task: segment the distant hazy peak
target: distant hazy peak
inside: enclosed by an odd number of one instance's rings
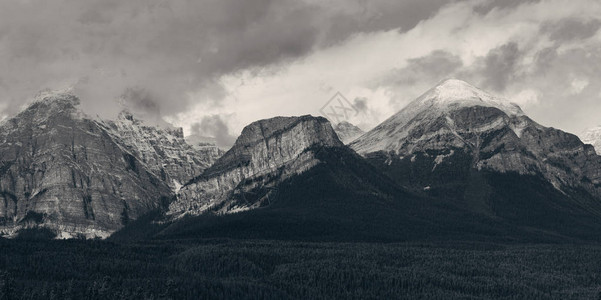
[[[341,121],[343,122],[340,122],[334,126],[334,130],[337,134],[340,140],[345,144],[351,142],[356,138],[365,133],[363,130],[356,126],[346,121]]]
[[[42,90],[35,95],[34,100],[35,102],[42,101],[53,101],[58,100],[69,101],[73,101],[75,105],[79,105],[79,98],[73,94],[73,90],[70,88],[67,89],[57,90],[48,89]]]
[[[601,125],[585,130],[581,135],[582,141],[587,144],[590,144],[594,146],[596,152],[601,155]]]
[[[123,108],[117,117],[117,121],[122,122],[129,122],[135,125],[142,126],[148,126],[155,127],[172,132],[177,135],[181,135],[183,138],[183,132],[182,128],[176,127],[169,123],[165,121],[159,116],[150,116],[145,114],[134,112],[128,108]]]
[[[65,117],[81,119],[89,117],[80,109],[80,99],[72,93],[70,89],[65,90],[44,90],[40,92],[35,96],[33,101],[26,106],[16,115],[7,119],[19,120],[23,121],[32,119],[38,122],[45,120],[51,117]]]

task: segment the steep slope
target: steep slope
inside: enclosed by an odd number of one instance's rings
[[[584,143],[593,145],[596,151],[600,156],[601,154],[601,126],[591,128],[585,131],[581,136],[582,140]]]
[[[159,206],[172,196],[170,189],[130,152],[97,122],[90,119],[78,110],[79,98],[67,93],[46,93],[21,113],[0,124],[0,231],[5,235],[11,235],[21,228],[38,225],[53,229],[62,237],[81,235],[89,237],[105,237],[137,217]]]
[[[572,239],[538,229],[516,225],[482,216],[441,199],[420,196],[409,193],[348,147],[340,146],[315,146],[305,150],[317,162],[310,168],[281,180],[273,181],[268,185],[257,185],[245,189],[246,183],[239,184],[231,194],[232,199],[253,199],[271,192],[267,205],[231,214],[220,214],[206,213],[198,215],[190,214],[177,219],[167,220],[156,215],[150,215],[129,225],[111,237],[113,241],[129,241],[143,239],[238,238],[325,241],[397,241],[450,240],[539,241],[563,241]]]
[[[350,144],[352,148],[365,157],[400,184],[422,194],[444,199],[483,215],[509,220],[513,223],[556,230],[559,225],[565,234],[569,232],[567,223],[579,228],[596,228],[601,214],[601,160],[592,147],[581,142],[576,136],[556,129],[543,127],[526,116],[519,107],[502,98],[496,97],[459,80],[447,80],[425,93],[402,110]],[[585,223],[575,226],[586,219]]]
[[[304,150],[301,159],[305,160],[310,155],[312,167],[302,172],[295,172],[273,181],[267,186],[256,186],[248,188],[243,184],[236,187],[234,198],[255,199],[264,192],[278,191],[270,195],[268,205],[232,214],[204,214],[196,216],[187,216],[170,223],[165,223],[150,234],[145,230],[140,231],[148,237],[161,239],[211,237],[249,238],[268,239],[328,241],[400,240],[412,237],[424,237],[425,228],[430,227],[429,222],[421,218],[436,213],[435,205],[428,203],[428,209],[423,210],[419,209],[425,201],[407,193],[400,189],[388,178],[347,147],[315,144]],[[118,233],[117,239],[131,239],[132,230],[126,231]],[[458,215],[453,209],[444,211],[448,215]]]
[[[101,121],[105,129],[130,152],[140,160],[154,174],[176,191],[185,183],[192,178],[200,174],[216,160],[222,154],[215,148],[207,149],[203,151],[194,148],[184,140],[182,128],[163,128],[156,126],[148,126],[128,112],[123,110],[115,121]]]
[[[334,130],[341,141],[345,144],[347,144],[351,142],[358,137],[365,133],[365,132],[358,127],[348,122],[344,121],[342,121],[334,126]]]
[[[228,151],[200,176],[192,180],[182,188],[178,194],[178,200],[170,205],[170,215],[199,214],[208,210],[216,210],[222,212],[236,212],[258,207],[269,202],[269,195],[273,193],[268,187],[272,187],[277,183],[295,174],[301,173],[309,169],[318,163],[310,149],[317,147],[338,147],[343,145],[337,138],[335,133],[327,120],[320,117],[303,116],[299,117],[277,117],[270,119],[258,121],[246,126],[232,148]],[[250,197],[244,192],[252,189],[261,189],[262,193]]]

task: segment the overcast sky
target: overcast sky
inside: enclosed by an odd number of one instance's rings
[[[221,145],[231,143],[245,125],[255,120],[280,115],[318,114],[323,104],[339,91],[362,112],[350,120],[366,130],[385,119],[441,80],[451,77],[461,79],[518,103],[533,119],[544,125],[578,133],[601,122],[601,2],[597,0],[546,1],[334,0],[113,0],[91,1],[69,0],[0,0],[0,117],[14,114],[42,89],[74,89],[88,113],[112,117],[119,109],[116,99],[122,96],[132,109],[159,111],[166,121],[184,127],[185,133],[215,136]]]

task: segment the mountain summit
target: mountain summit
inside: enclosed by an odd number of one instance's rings
[[[541,126],[524,114],[518,106],[505,99],[491,95],[460,80],[446,80],[410,103],[403,109],[350,144],[352,148],[401,184],[417,192],[436,197],[444,195],[445,199],[482,214],[504,218],[510,218],[520,222],[541,221],[537,226],[557,226],[557,221],[551,218],[568,219],[575,213],[592,216],[601,217],[601,158],[595,154],[593,147],[584,144],[574,135],[552,128]]]
[[[37,96],[35,101],[16,116],[3,121],[0,125],[0,234],[4,236],[16,236],[21,229],[44,227],[56,233],[60,239],[80,236],[105,238],[131,221],[150,211],[167,205],[180,184],[199,174],[216,159],[212,156],[205,156],[185,143],[181,129],[163,129],[145,125],[130,114],[123,113],[117,121],[105,121],[91,118],[79,109],[80,98],[67,91],[44,91]]]
[[[172,197],[169,187],[153,174],[113,136],[108,133],[98,122],[89,118],[78,109],[79,99],[70,93],[46,93],[23,111],[0,126],[0,200],[0,228],[4,235],[14,235],[19,229],[41,226],[48,228],[65,238],[81,235],[89,237],[105,237],[131,220],[159,206],[163,198]]]
[[[479,106],[493,107],[501,110],[510,115],[523,115],[522,110],[515,104],[506,99],[492,95],[464,81],[453,79],[448,79],[443,81],[436,86],[425,93],[408,106],[408,108],[414,108],[418,110],[429,108],[440,109],[444,110],[453,109],[460,107]]]
[[[174,215],[187,214],[198,214],[208,210],[217,210],[223,212],[233,212],[250,209],[263,205],[265,201],[269,201],[269,189],[290,176],[301,173],[316,165],[319,161],[315,157],[313,153],[323,147],[343,147],[330,124],[325,118],[305,115],[300,117],[277,117],[254,122],[245,127],[232,148],[228,151],[200,176],[192,180],[182,188],[178,195],[178,200],[170,205],[170,214]],[[247,190],[262,188],[267,193],[254,195],[249,199]]]
[[[526,116],[518,106],[503,98],[494,96],[475,87],[463,81],[450,79],[442,82],[410,103],[403,109],[349,145],[360,154],[383,150],[390,151],[400,151],[404,144],[410,143],[414,137],[421,137],[420,130],[430,130],[434,128],[442,130],[453,127],[453,120],[449,117],[456,112],[468,110],[477,107],[480,111],[497,111],[502,114],[508,119],[518,120],[512,127],[519,131],[521,126],[520,120]],[[473,115],[474,119],[479,116]]]

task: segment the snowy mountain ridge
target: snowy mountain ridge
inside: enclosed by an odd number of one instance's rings
[[[45,226],[55,232],[60,239],[80,236],[105,238],[131,221],[151,210],[161,207],[173,197],[179,186],[200,173],[217,158],[219,151],[197,151],[185,142],[182,130],[149,126],[124,111],[117,120],[108,121],[89,117],[79,109],[80,99],[68,91],[46,91],[39,94],[33,102],[17,115],[6,120],[0,124],[0,236],[15,236],[20,229]]]
[[[495,107],[503,111],[509,115],[519,116],[524,114],[519,106],[502,97],[495,96],[476,87],[464,81],[456,79],[448,79],[443,81],[436,86],[425,93],[412,103],[414,105],[408,105],[408,108],[423,109],[427,108],[442,109],[442,110],[455,109],[458,107],[481,106]]]
[[[442,164],[448,164],[452,168],[458,167],[456,160],[461,160],[464,167],[478,171],[484,170],[501,173],[514,172],[521,175],[542,176],[558,190],[583,187],[593,195],[597,196],[601,195],[601,161],[590,146],[584,144],[574,135],[555,129],[542,126],[525,115],[518,106],[502,98],[493,96],[464,82],[456,80],[447,80],[416,99],[399,112],[350,144],[351,148],[365,157],[374,156],[377,152],[387,157],[386,162],[411,163],[419,162],[419,167],[434,171]],[[423,187],[430,186],[430,182],[425,182]]]
[[[503,112],[509,118],[517,121],[510,126],[519,137],[524,126],[523,119],[525,115],[517,105],[506,99],[492,95],[463,81],[455,79],[448,79],[426,92],[415,100],[411,102],[404,108],[350,144],[351,148],[361,154],[382,150],[389,151],[398,151],[412,134],[415,134],[416,126],[436,127],[444,131],[452,130],[455,125],[453,120],[447,116],[464,108],[479,107],[493,108]],[[473,129],[483,131],[503,125],[505,122],[502,118],[498,118]],[[441,121],[449,126],[440,126]],[[446,116],[440,121],[439,116]]]
[[[100,121],[107,131],[129,151],[137,157],[158,177],[164,181],[175,190],[189,180],[211,165],[221,154],[217,151],[198,151],[186,142],[181,128],[168,128],[157,126],[147,126],[144,121],[137,119],[130,111],[124,110],[119,115],[117,119],[112,121]]]

